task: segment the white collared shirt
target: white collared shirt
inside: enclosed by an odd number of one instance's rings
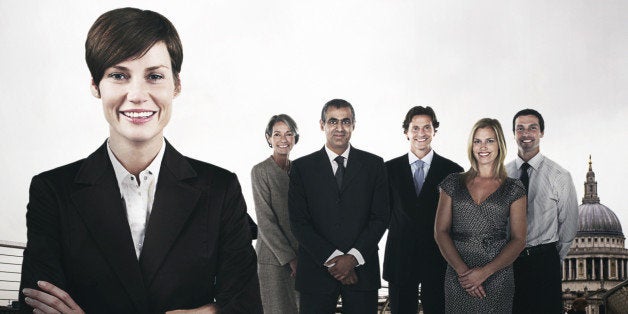
[[[561,259],[565,258],[578,229],[578,206],[575,188],[569,172],[553,161],[539,153],[528,161],[529,186],[527,202],[527,228],[526,247],[536,246],[553,242],[557,242],[557,249]],[[519,178],[521,173],[521,166],[525,161],[518,156],[514,161],[509,162],[505,167],[509,177]]]
[[[344,162],[343,166],[346,168],[348,161],[349,152],[351,148],[350,144],[347,149],[341,154],[339,155],[334,152],[331,150],[325,145],[325,149],[326,151],[332,167],[333,174],[335,175],[336,172],[338,168],[338,164],[335,160],[336,156],[340,156],[344,157]]]
[[[127,217],[137,258],[139,259],[143,245],[146,227],[152,208],[155,196],[155,192],[160,169],[165,149],[165,140],[162,139],[162,145],[160,150],[149,166],[139,174],[140,182],[135,176],[128,172],[115,156],[107,141],[107,146],[108,154],[113,166],[120,192],[126,208]]]
[[[424,181],[427,176],[433,159],[434,154],[434,150],[430,148],[430,152],[427,154],[421,159],[417,157],[414,153],[410,151],[408,154],[409,163],[411,168],[411,174],[413,178],[415,174],[418,169],[418,165],[414,164],[418,160],[420,160],[424,162],[423,167],[422,167],[424,171]]]
[[[339,155],[332,151],[325,145],[326,152],[331,164],[334,176],[339,166],[335,159],[338,156],[344,156],[344,166],[346,169],[348,162],[348,158],[351,147],[350,144],[348,147],[343,153]],[[365,261],[361,253],[355,248],[351,248],[346,254],[353,255],[356,259],[359,265],[364,265]],[[325,263],[335,257],[345,254],[345,253],[337,249],[332,253],[332,254],[325,262]],[[331,267],[334,265],[330,265],[327,267]]]

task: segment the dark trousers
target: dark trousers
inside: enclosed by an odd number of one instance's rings
[[[515,282],[515,294],[513,304],[513,313],[519,314],[528,313],[550,313],[554,314],[559,313],[563,313],[561,284],[562,280],[560,258],[556,249],[546,250],[527,256],[521,256],[516,259],[513,265]]]
[[[410,286],[399,286],[389,282],[389,288],[390,308],[392,314],[414,314],[418,313],[418,283]],[[444,313],[444,276],[434,276],[421,282],[421,300],[423,308],[423,313],[428,314],[439,314]]]
[[[338,297],[342,296],[342,313],[355,314],[376,314],[378,310],[377,294],[377,290],[363,291],[354,291],[346,289],[343,285],[338,285],[336,289],[329,293],[308,293],[300,292],[300,314],[331,314],[335,313]]]

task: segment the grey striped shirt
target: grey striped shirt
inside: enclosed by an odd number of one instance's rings
[[[526,247],[554,242],[558,243],[558,250],[561,260],[566,256],[578,229],[578,206],[575,188],[569,172],[553,161],[539,153],[527,162],[531,166],[528,170],[530,179],[529,184],[527,215],[527,234]],[[513,178],[519,178],[521,165],[525,162],[518,156],[516,159],[506,165],[507,174]]]

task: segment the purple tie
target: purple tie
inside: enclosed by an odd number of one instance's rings
[[[417,166],[417,169],[414,174],[414,178],[415,188],[417,196],[419,195],[423,185],[424,181],[424,172],[423,167],[424,163],[422,160],[418,160],[414,162]]]

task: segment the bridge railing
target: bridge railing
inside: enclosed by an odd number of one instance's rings
[[[23,243],[0,240],[0,308],[5,307],[11,308],[14,302],[17,302],[18,298],[23,251],[25,247]]]
[[[616,313],[619,314],[624,313],[628,313],[628,280],[619,284],[605,293],[603,297],[604,305],[605,303],[606,313],[612,314]]]

